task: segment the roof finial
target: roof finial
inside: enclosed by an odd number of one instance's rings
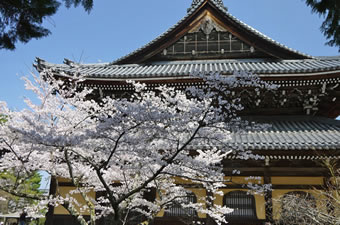
[[[218,7],[219,7],[224,10],[226,10],[228,9],[224,6],[223,1],[224,0],[207,0],[212,2]],[[199,5],[205,1],[206,0],[193,0],[190,8],[188,8],[188,12],[193,9],[197,7]]]

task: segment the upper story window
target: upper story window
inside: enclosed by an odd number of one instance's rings
[[[197,217],[197,214],[195,209],[191,208],[186,208],[182,207],[182,204],[192,203],[196,203],[197,201],[196,196],[192,193],[190,193],[186,196],[177,198],[176,200],[172,202],[172,203],[168,208],[165,213],[165,216],[170,217]]]
[[[155,57],[161,60],[170,60],[177,59],[181,60],[200,59],[214,59],[254,57],[261,57],[262,53],[258,51],[253,47],[238,38],[228,31],[225,27],[221,26],[218,22],[208,16],[204,17],[198,24],[176,42],[164,50]]]
[[[226,215],[226,219],[229,220],[245,220],[243,219],[251,220],[255,220],[257,219],[256,212],[256,208],[255,199],[253,195],[251,195],[244,191],[233,191],[226,194],[225,193],[224,200],[224,205],[230,208],[234,209],[234,211],[233,212]]]
[[[195,33],[190,33],[183,37],[177,42],[162,52],[163,56],[170,55],[190,55],[194,56],[207,55],[211,54],[214,55],[218,54],[223,55],[227,55],[231,53],[252,53],[255,51],[254,48],[241,41],[231,34],[231,33],[223,31],[216,31],[214,28],[209,35],[203,33],[203,31],[199,31]]]

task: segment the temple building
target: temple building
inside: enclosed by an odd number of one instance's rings
[[[329,176],[328,170],[319,163],[323,160],[340,160],[340,122],[334,119],[340,115],[340,57],[314,57],[294,50],[275,41],[232,16],[223,4],[222,0],[193,0],[184,18],[167,31],[144,46],[110,63],[79,64],[66,59],[63,64],[56,64],[37,59],[36,66],[38,70],[51,69],[56,76],[65,77],[78,73],[87,75],[82,85],[94,89],[96,99],[107,95],[123,96],[131,91],[131,86],[124,81],[133,80],[145,83],[150,90],[160,85],[165,84],[181,89],[193,85],[199,85],[203,82],[189,75],[198,71],[206,73],[213,72],[228,76],[237,71],[246,71],[259,75],[261,79],[280,86],[278,90],[261,91],[248,89],[235,91],[232,94],[240,98],[244,109],[240,115],[253,121],[268,123],[272,125],[268,130],[250,132],[245,135],[234,134],[229,147],[242,145],[246,149],[263,156],[263,160],[240,160],[232,153],[224,162],[226,176],[230,181],[223,190],[224,196],[216,196],[213,204],[226,205],[236,210],[232,213],[225,216],[230,224],[251,225],[268,223],[279,218],[280,206],[273,199],[295,192],[313,194],[315,190],[322,188]],[[185,211],[193,217],[182,219],[183,209],[175,208],[159,213],[153,224],[171,225],[192,224],[199,221],[203,224],[213,224],[205,214]],[[248,194],[248,176],[261,178],[256,182],[271,185],[271,189],[262,194]],[[70,224],[66,210],[56,207],[50,215],[50,224]],[[189,199],[194,202],[198,196],[207,195],[203,190],[187,185],[193,194]],[[70,188],[66,181],[60,181],[59,186],[55,186],[50,190],[65,192]],[[238,175],[232,174],[235,168],[242,172]]]

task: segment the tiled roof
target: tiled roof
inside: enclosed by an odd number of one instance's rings
[[[234,22],[251,33],[279,47],[301,56],[305,58],[312,58],[312,56],[302,53],[286,46],[274,40],[255,29],[238,19],[228,12],[224,6],[223,7],[223,2],[219,0],[210,0],[210,2],[214,4],[219,10],[225,14],[225,16],[229,18]],[[184,21],[192,15],[205,1],[206,0],[194,0],[191,7],[189,9],[187,15],[170,28],[165,32],[150,42],[125,56],[119,58],[112,62],[114,64],[119,64],[120,61],[122,61],[127,58],[140,52],[158,41],[167,35],[171,32]]]
[[[109,63],[93,64],[77,64],[70,61],[66,60],[65,64],[56,64],[48,63],[43,60],[37,59],[37,64],[38,68],[49,68],[58,73],[65,73],[71,75],[75,73],[80,73],[87,76],[88,78],[109,79],[159,78],[180,77],[187,76],[197,71],[204,72],[218,72],[224,74],[231,74],[237,71],[248,71],[259,75],[263,74],[267,76],[285,74],[303,74],[333,71],[340,71],[340,57],[335,57],[331,58],[320,58],[300,60],[290,60],[270,61],[254,59],[255,60],[216,60],[194,61],[183,61],[161,62],[157,62],[149,64],[135,64],[113,65]]]
[[[246,149],[263,150],[340,150],[340,121],[324,118],[302,117],[291,117],[283,118],[285,117],[270,119],[268,118],[261,121],[272,126],[267,130],[260,132],[256,131],[245,134],[234,134],[230,145],[237,145],[242,144]]]
[[[251,131],[243,133],[233,133],[232,138],[229,145],[231,149],[237,149],[241,146],[246,150],[264,150],[268,151],[273,150],[288,150],[300,151],[304,153],[308,150],[320,150],[324,151],[331,150],[337,150],[340,156],[340,121],[326,118],[302,116],[295,117],[291,116],[283,117],[251,118],[259,123],[269,124],[269,128],[262,131]]]

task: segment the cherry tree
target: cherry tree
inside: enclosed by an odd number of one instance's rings
[[[176,182],[176,177],[195,183],[213,194],[221,194],[218,189],[225,186],[224,176],[221,160],[233,151],[252,157],[248,152],[228,147],[231,132],[241,132],[245,129],[257,129],[243,122],[236,116],[242,108],[239,101],[230,92],[236,88],[253,88],[266,89],[275,87],[260,80],[258,76],[247,73],[238,73],[228,76],[223,76],[216,74],[195,74],[196,78],[206,82],[198,87],[191,87],[181,91],[164,85],[150,91],[145,84],[127,81],[133,90],[128,98],[116,98],[106,97],[96,101],[90,98],[93,90],[79,87],[84,78],[75,76],[64,79],[56,79],[51,71],[46,70],[30,79],[25,78],[26,88],[34,92],[39,100],[39,105],[27,99],[28,108],[21,111],[11,111],[2,102],[0,113],[7,116],[7,123],[0,125],[0,149],[6,149],[7,153],[0,158],[0,171],[19,170],[27,174],[37,170],[47,171],[53,177],[68,178],[76,189],[64,197],[58,194],[42,201],[54,206],[63,205],[82,225],[89,224],[94,225],[100,217],[112,217],[112,224],[119,225],[129,223],[134,215],[142,215],[150,221],[163,209],[176,202],[184,208],[190,208],[202,213],[206,213],[218,223],[225,222],[224,215],[232,210],[225,207],[208,204],[212,199],[204,198],[207,204],[187,202],[183,197],[188,195],[188,191]],[[150,191],[157,192],[157,197],[151,200],[144,197]],[[80,194],[85,201],[81,206],[73,194]],[[86,221],[82,215],[85,211],[90,212],[90,221]],[[103,194],[95,199],[90,196],[92,191]]]

